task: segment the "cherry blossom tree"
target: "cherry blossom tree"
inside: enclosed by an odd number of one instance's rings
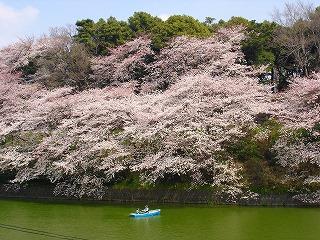
[[[264,114],[280,122],[284,127],[284,133],[275,145],[273,150],[278,156],[276,164],[290,169],[297,174],[296,161],[318,163],[318,142],[313,143],[297,142],[291,144],[285,133],[294,127],[303,126],[310,129],[319,119],[319,85],[320,77],[317,73],[311,78],[296,78],[287,91],[274,94],[268,85],[259,84],[255,70],[243,64],[243,55],[240,48],[240,43],[243,38],[242,28],[220,30],[216,36],[206,39],[176,38],[156,56],[150,48],[150,40],[143,37],[137,39],[113,50],[109,56],[92,59],[93,78],[100,88],[90,88],[80,92],[71,87],[61,87],[50,90],[37,83],[28,83],[21,81],[21,76],[13,71],[23,60],[11,60],[10,51],[16,52],[15,47],[11,46],[11,50],[3,50],[8,56],[2,58],[0,76],[0,172],[10,171],[16,173],[11,182],[22,184],[35,179],[46,179],[55,185],[55,194],[69,196],[101,198],[105,194],[104,189],[122,180],[130,174],[138,176],[142,187],[146,184],[154,185],[172,180],[189,184],[193,187],[203,185],[210,186],[234,201],[248,191],[248,185],[243,176],[243,163],[226,154],[226,142],[243,137],[248,129],[254,128],[259,124],[254,121],[257,115]],[[304,180],[315,181],[317,176],[309,175]],[[141,89],[137,95],[137,84]],[[165,82],[167,87],[161,88]]]
[[[279,117],[288,125],[296,128],[301,127],[312,128],[316,122],[320,122],[320,76],[318,73],[313,75],[308,78],[295,78],[289,86],[287,90],[276,95],[274,99],[284,105],[279,108]]]

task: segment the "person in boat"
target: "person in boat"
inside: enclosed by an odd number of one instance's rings
[[[146,205],[144,209],[142,210],[138,209],[140,208],[136,209],[136,214],[141,214],[150,212],[149,211],[149,209],[147,205]]]
[[[149,212],[149,209],[147,204],[144,209],[143,208],[142,212],[145,213]]]

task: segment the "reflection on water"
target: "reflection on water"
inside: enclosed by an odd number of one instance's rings
[[[175,206],[170,205],[154,206],[154,208],[162,208],[161,215],[149,218],[128,218],[129,213],[135,211],[137,206],[120,205],[70,204],[38,202],[8,201],[0,201],[0,240],[43,240],[47,239],[86,240],[118,239],[122,240],[137,239],[142,240],[146,239],[165,240],[187,239],[243,240],[263,240],[268,239],[287,240],[308,240],[319,239],[320,233],[320,226],[317,222],[320,218],[320,209],[286,208],[215,207]]]

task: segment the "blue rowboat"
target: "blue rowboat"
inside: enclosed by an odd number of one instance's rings
[[[151,210],[147,212],[143,213],[130,213],[129,216],[132,217],[136,218],[143,217],[151,217],[155,216],[160,215],[160,211],[162,210],[158,209],[154,209],[156,210]]]

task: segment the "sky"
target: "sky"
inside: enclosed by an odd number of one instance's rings
[[[137,11],[145,11],[164,19],[171,15],[178,14],[185,14],[190,15],[200,20],[204,20],[208,16],[226,20],[233,16],[241,16],[259,21],[272,19],[272,13],[276,8],[281,9],[287,0],[184,0],[0,0],[0,46],[3,46],[26,36],[37,36],[48,31],[49,27],[64,26],[70,24],[74,24],[77,20],[89,18],[95,20],[112,16],[122,20],[126,20],[130,16]],[[316,6],[320,6],[320,0],[309,0]]]

